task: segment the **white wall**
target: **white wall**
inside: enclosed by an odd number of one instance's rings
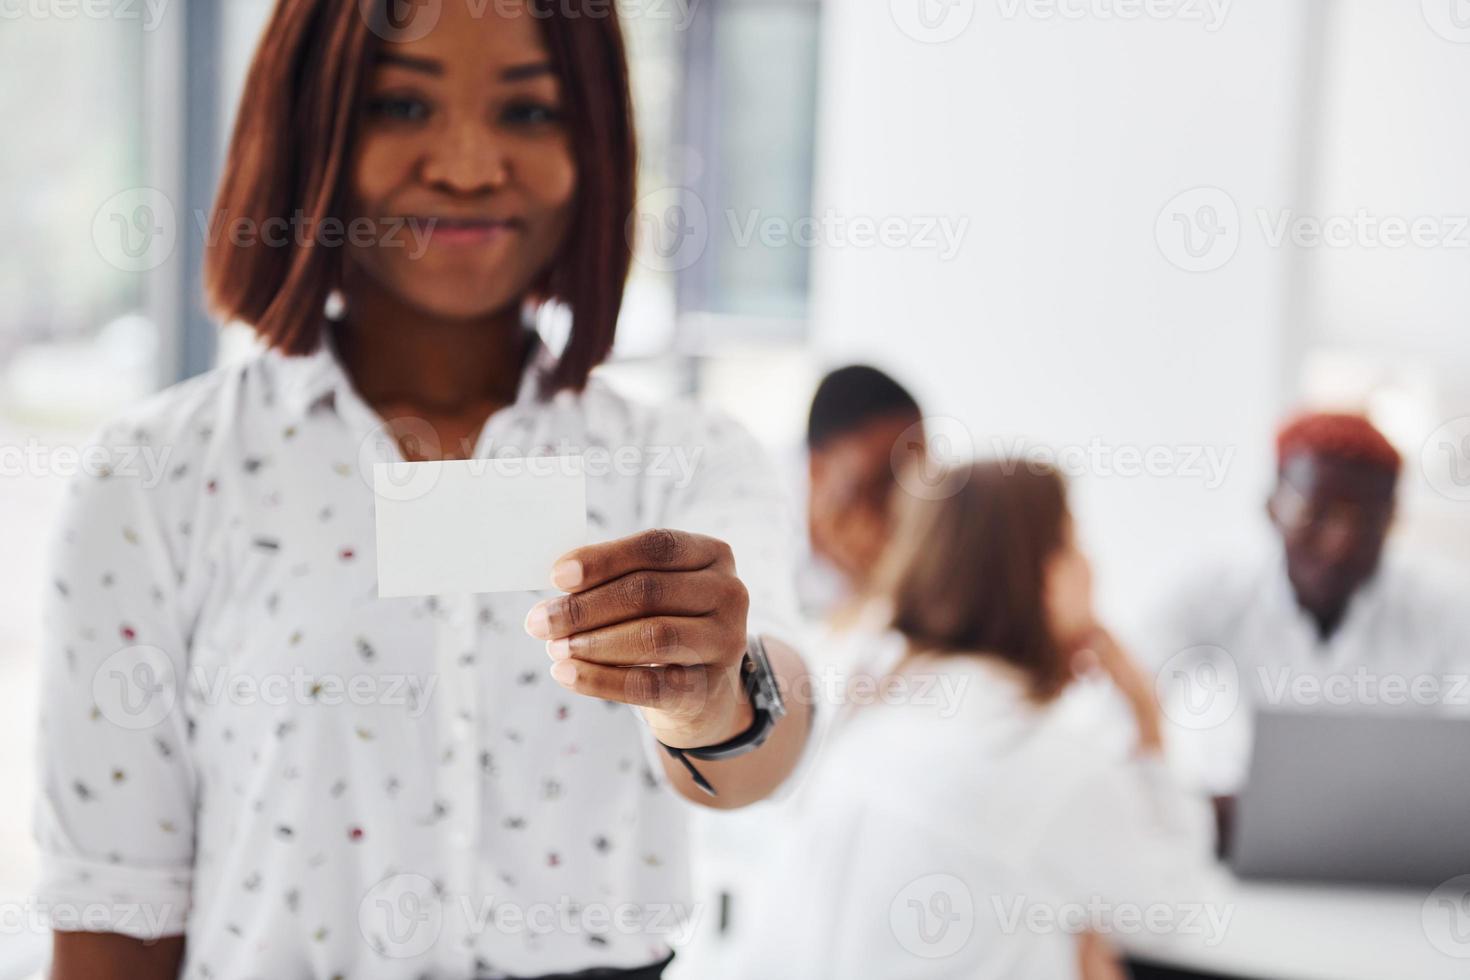
[[[1415,549],[1470,567],[1470,489],[1463,478],[1470,454],[1470,302],[1470,186],[1463,163],[1470,157],[1470,128],[1464,95],[1470,88],[1470,23],[1465,23],[1463,0],[1384,4],[1370,0],[1343,0],[1330,6],[1319,178],[1307,211],[1313,217],[1345,223],[1362,217],[1370,223],[1339,242],[1305,248],[1306,300],[1303,319],[1310,355],[1305,385],[1316,398],[1364,405],[1406,455],[1400,536]],[[1404,240],[1382,234],[1388,222],[1421,223],[1423,238]],[[1456,450],[1457,471],[1444,452]]]
[[[1287,259],[1246,232],[1233,259],[1211,272],[1185,272],[1169,262],[1155,237],[1155,220],[1174,195],[1203,184],[1221,187],[1237,202],[1289,200],[1296,184],[1298,121],[1308,10],[1305,0],[1231,6],[1218,30],[1181,18],[1126,21],[1105,17],[1113,2],[1074,0],[1065,9],[1099,11],[1081,18],[1028,16],[1046,4],[952,0],[951,12],[974,19],[959,37],[943,45],[916,41],[896,23],[916,3],[940,11],[940,0],[831,0],[828,10],[818,174],[818,214],[969,217],[970,227],[957,256],[944,262],[933,249],[826,246],[815,257],[814,315],[817,350],[831,364],[865,357],[893,367],[919,392],[929,413],[963,419],[983,455],[1019,436],[1054,445],[1200,446],[1235,456],[1222,485],[1210,490],[1194,475],[1125,478],[1092,473],[1073,482],[1083,529],[1098,562],[1103,606],[1121,620],[1134,618],[1172,569],[1238,543],[1260,527],[1261,499],[1270,475],[1270,437],[1294,366],[1284,337]],[[1181,16],[1208,5],[1179,3]]]

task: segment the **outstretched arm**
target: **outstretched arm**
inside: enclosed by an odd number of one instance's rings
[[[552,583],[570,593],[538,604],[527,619],[527,631],[546,642],[555,680],[580,694],[638,706],[657,740],[676,749],[717,745],[747,730],[754,716],[738,675],[747,644],[748,595],[727,543],[704,535],[660,529],[574,550],[555,564]],[[720,808],[739,807],[770,795],[795,768],[809,731],[810,705],[793,703],[762,747],[735,759],[695,763],[719,793],[714,798],[699,789],[681,763],[666,754],[663,764],[674,786],[691,801]],[[802,660],[792,648],[772,639],[766,646],[783,692],[804,689]]]

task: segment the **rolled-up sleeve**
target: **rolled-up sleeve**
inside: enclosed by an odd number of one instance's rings
[[[53,539],[43,614],[38,785],[34,830],[42,856],[37,905],[54,930],[113,932],[144,938],[183,933],[189,905],[194,844],[195,785],[187,754],[188,734],[183,695],[187,671],[187,642],[177,599],[182,579],[180,559],[169,539],[188,515],[165,513],[157,491],[164,474],[143,468],[137,442],[148,439],[142,432],[122,428],[103,431],[82,456],[88,463],[71,483]]]

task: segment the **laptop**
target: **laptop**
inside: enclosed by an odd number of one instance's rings
[[[1470,873],[1470,718],[1261,711],[1257,713],[1249,779],[1238,800],[1230,864],[1239,877],[1435,886],[1454,876]]]

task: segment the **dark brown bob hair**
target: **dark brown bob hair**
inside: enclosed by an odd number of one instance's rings
[[[951,493],[922,495],[900,490],[896,493],[894,535],[877,572],[877,593],[892,604],[892,627],[907,639],[912,652],[977,653],[994,656],[1019,669],[1027,678],[1032,698],[1043,702],[1058,695],[1073,674],[1053,635],[1046,606],[1046,563],[1065,543],[1069,518],[1064,481],[1055,470],[1030,462],[978,462],[950,472],[939,486],[958,489]]]
[[[359,109],[382,38],[391,35],[387,0],[278,0],[247,76],[213,214],[227,222],[245,219],[258,229],[271,219],[344,220]],[[550,57],[567,94],[568,123],[579,180],[574,215],[562,247],[533,300],[561,302],[570,310],[573,331],[546,391],[583,388],[590,371],[610,353],[632,252],[626,226],[635,203],[636,149],[625,49],[615,5],[604,0],[526,0],[528,9],[540,20]],[[327,297],[340,284],[344,249],[306,242],[243,246],[224,234],[208,246],[203,273],[211,311],[222,319],[248,322],[269,345],[289,354],[308,354],[318,347]]]

